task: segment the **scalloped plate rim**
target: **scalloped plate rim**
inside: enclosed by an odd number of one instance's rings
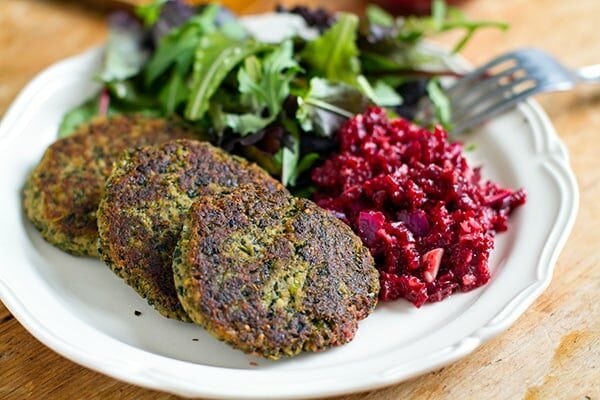
[[[305,385],[295,386],[296,391],[283,394],[287,398],[304,398],[334,395],[379,388],[419,375],[452,362],[467,355],[487,340],[507,329],[537,299],[550,283],[555,263],[572,229],[577,212],[579,194],[576,181],[570,168],[566,150],[557,135],[549,119],[540,106],[533,100],[528,100],[519,105],[518,112],[526,116],[530,125],[533,117],[541,130],[547,146],[540,155],[556,168],[566,189],[561,191],[561,204],[566,202],[567,207],[562,207],[548,237],[553,239],[547,241],[537,266],[538,278],[516,295],[500,312],[489,318],[488,322],[457,342],[432,354],[378,371],[369,378],[330,385],[316,390]],[[46,327],[41,320],[22,303],[12,286],[0,276],[0,297],[8,309],[33,336],[58,353],[75,362],[118,379],[142,386],[186,396],[198,396],[226,398],[281,398],[282,392],[246,392],[232,388],[223,389],[199,386],[196,382],[185,381],[139,364],[128,362],[122,365],[119,356],[101,360],[87,353],[85,349],[63,340]],[[68,69],[77,69],[81,61],[89,57],[97,57],[102,48],[98,47],[54,64],[37,75],[22,91],[7,112],[0,124],[0,144],[6,140],[12,132],[16,132],[20,121],[27,110],[27,106],[46,86],[53,75]],[[468,68],[467,64],[458,57],[456,65]],[[424,364],[419,367],[403,368],[406,364],[420,364]],[[263,373],[260,371],[243,371],[242,374]],[[126,347],[145,352],[133,346],[119,343]],[[225,368],[204,366],[209,369],[226,370]],[[167,357],[151,354],[155,357],[172,360]],[[265,373],[277,375],[273,370]],[[177,360],[178,363],[191,364],[187,362]],[[323,382],[329,382],[324,377]]]

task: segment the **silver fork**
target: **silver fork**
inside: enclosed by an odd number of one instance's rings
[[[451,132],[455,134],[460,133],[485,121],[511,108],[524,99],[543,92],[562,91],[573,88],[577,84],[587,82],[600,83],[600,64],[589,66],[574,70],[567,68],[551,55],[536,49],[521,49],[500,56],[460,78],[448,87],[446,91],[451,107]],[[426,122],[431,120],[433,112],[431,105],[423,104],[420,108],[420,119]]]

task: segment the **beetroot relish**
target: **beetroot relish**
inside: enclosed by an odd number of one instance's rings
[[[479,169],[469,167],[462,153],[462,144],[448,142],[446,132],[437,126],[432,133],[403,119],[389,120],[384,109],[372,107],[363,114],[355,116],[344,125],[338,134],[339,150],[321,165],[312,171],[312,179],[318,189],[314,196],[315,203],[329,210],[352,227],[372,253],[380,273],[381,290],[380,297],[383,301],[406,298],[418,307],[427,302],[440,301],[457,290],[469,291],[489,281],[488,258],[494,244],[494,233],[507,229],[507,218],[513,209],[525,202],[525,192],[521,189],[514,192],[489,181],[482,181]]]

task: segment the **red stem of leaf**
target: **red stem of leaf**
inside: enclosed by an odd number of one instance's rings
[[[110,102],[110,96],[108,91],[107,88],[103,88],[100,94],[98,109],[98,112],[99,116],[105,116],[107,115]]]

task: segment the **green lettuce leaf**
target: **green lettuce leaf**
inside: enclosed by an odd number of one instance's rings
[[[394,90],[395,89],[383,80],[378,80],[373,87],[374,95],[372,99],[377,105],[386,107],[390,107],[397,106],[402,104],[402,97]]]
[[[247,113],[239,114],[223,112],[220,105],[212,104],[209,110],[213,127],[217,131],[217,135],[221,135],[225,128],[230,128],[240,136],[246,136],[249,134],[259,131],[268,125],[273,119],[269,117],[262,117],[253,113]]]
[[[171,71],[171,75],[166,85],[164,85],[159,93],[158,98],[162,108],[167,114],[174,113],[178,108],[182,104],[187,100],[190,91],[186,84],[184,75],[176,67]]]
[[[147,64],[145,70],[146,86],[150,86],[164,73],[174,64],[177,64],[180,70],[188,70],[194,58],[194,53],[200,42],[201,38],[216,31],[216,26],[215,19],[219,9],[217,5],[208,5],[202,13],[193,17],[184,24],[174,29],[166,36],[162,38],[154,54]]]
[[[438,78],[433,78],[428,82],[427,89],[428,95],[434,106],[436,119],[446,130],[451,130],[451,117],[452,117],[450,101],[443,90],[441,86]]]
[[[310,68],[310,73],[314,76],[319,76],[335,82],[343,82],[354,85],[356,82],[357,76],[360,72],[360,65],[358,57],[359,53],[356,42],[358,23],[358,17],[354,15],[340,12],[337,22],[321,36],[307,44],[300,56],[302,61],[306,63]]]
[[[369,24],[382,26],[383,27],[391,27],[394,25],[395,21],[393,16],[382,8],[374,4],[369,4],[366,8],[366,16]]]
[[[98,97],[93,97],[77,107],[73,109],[66,114],[64,116],[59,127],[58,137],[63,138],[72,134],[80,125],[89,121],[94,117],[98,115]]]
[[[192,86],[185,110],[185,117],[190,120],[197,120],[203,117],[209,107],[209,101],[229,73],[245,58],[268,47],[252,40],[240,41],[230,38],[219,31],[202,38],[196,51]]]
[[[295,170],[295,173],[290,180],[291,186],[295,186],[298,178],[301,174],[309,170],[320,157],[319,153],[311,152],[312,153],[305,154],[300,161],[299,161]]]
[[[283,146],[281,150],[281,181],[284,186],[293,186],[299,174],[298,174],[297,169],[300,157],[300,134],[295,121],[287,119],[283,119],[283,125],[287,133],[287,145]]]
[[[369,100],[361,91],[354,87],[347,84],[331,82],[325,79],[319,78],[311,78],[309,89],[305,96],[298,98],[299,107],[296,113],[296,118],[305,132],[313,132],[320,136],[327,137],[332,137],[346,119],[351,118],[353,115],[364,111],[369,104]]]
[[[124,80],[136,75],[141,71],[149,56],[147,51],[143,48],[144,33],[141,26],[138,21],[126,15],[118,14],[109,19],[109,30],[107,42],[105,50],[102,70],[97,77],[103,82],[111,82]]]
[[[395,91],[392,87],[382,80],[377,81],[374,88],[362,74],[357,79],[359,86],[364,94],[374,103],[379,106],[386,107],[390,107],[399,105],[402,103],[402,99]]]
[[[167,0],[154,0],[148,3],[140,5],[135,8],[135,14],[141,19],[144,24],[144,26],[149,27],[155,23],[158,19],[160,15],[162,9]]]
[[[123,106],[133,109],[158,108],[156,100],[154,96],[141,90],[134,82],[134,80],[128,78],[128,80],[109,82],[104,85],[110,94],[111,104],[112,104],[116,101]]]

